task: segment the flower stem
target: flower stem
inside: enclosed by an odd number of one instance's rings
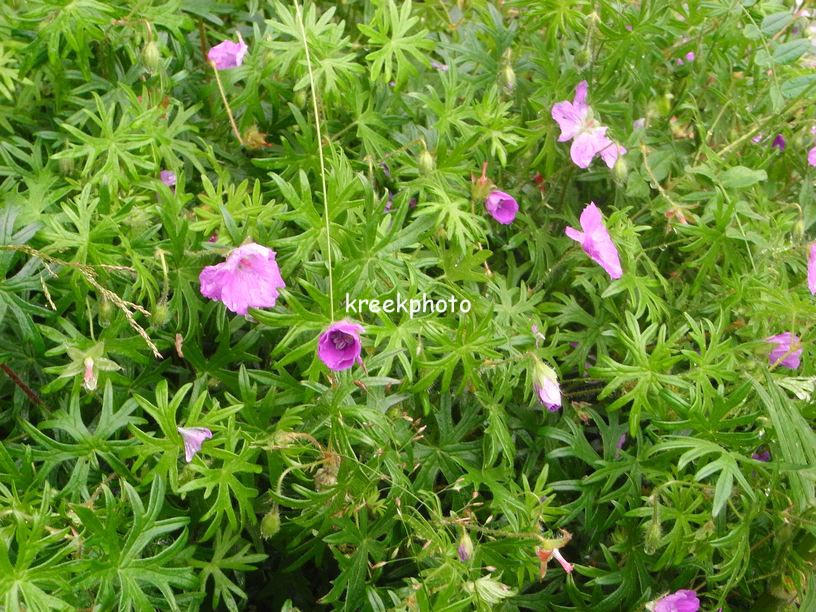
[[[309,78],[312,102],[318,143],[318,153],[320,165],[327,249],[326,254],[328,269],[328,286],[331,317],[333,321],[335,309],[333,287],[333,270],[331,236],[331,222],[329,214],[329,208],[326,179],[325,164],[323,152],[323,144],[322,131],[315,84],[308,42],[301,9],[299,1],[294,2],[303,43]]]
[[[237,126],[229,104],[227,100],[223,86],[220,77],[219,72],[214,62],[210,62],[214,72],[217,85],[224,105],[228,116],[228,118],[234,134],[240,145],[244,145],[243,141]]]

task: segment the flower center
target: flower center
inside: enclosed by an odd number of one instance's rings
[[[347,347],[353,345],[354,339],[351,335],[341,331],[334,331],[331,337],[331,341],[334,345],[337,350],[343,350]]]
[[[245,257],[244,257],[240,259],[238,266],[240,269],[244,269],[252,267],[251,266],[251,262],[249,258]]]

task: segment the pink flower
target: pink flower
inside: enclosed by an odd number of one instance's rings
[[[160,173],[160,179],[162,183],[169,187],[175,187],[177,180],[176,174],[174,172],[167,170],[162,170]]]
[[[695,60],[696,56],[694,52],[690,50],[685,56],[685,58],[687,62],[691,62]]]
[[[753,453],[751,457],[756,460],[764,462],[769,462],[771,459],[771,453],[767,450],[763,450],[765,451],[761,451]]]
[[[551,556],[559,562],[566,573],[571,573],[574,568],[562,555],[557,547],[556,548],[551,550],[536,549],[536,553],[539,558],[541,566],[541,571],[542,577],[546,572],[546,566]]]
[[[241,66],[248,49],[239,31],[237,43],[230,40],[226,40],[215,46],[210,49],[207,56],[209,62],[213,64],[217,70],[222,70],[229,69]]]
[[[769,362],[772,366],[778,364],[790,369],[797,369],[800,364],[801,357],[803,350],[801,347],[800,339],[795,335],[787,332],[766,338],[766,342],[776,345],[769,353]]]
[[[816,147],[812,147],[808,152],[807,156],[808,164],[811,166],[816,166]]]
[[[320,359],[327,367],[334,371],[340,371],[350,368],[356,363],[363,363],[360,357],[361,351],[361,344],[359,336],[364,330],[361,325],[348,321],[341,321],[332,324],[319,336],[317,352]]]
[[[547,408],[550,412],[555,412],[559,410],[561,406],[561,394],[560,389],[555,372],[534,355],[533,385],[541,404]]]
[[[89,391],[92,391],[96,389],[98,383],[98,379],[95,367],[95,363],[93,357],[86,357],[83,362],[84,367],[83,384],[84,388]]]
[[[202,295],[211,299],[221,301],[231,311],[245,316],[249,307],[258,308],[274,307],[279,294],[278,289],[285,287],[275,257],[276,253],[269,248],[253,243],[249,243],[232,250],[225,261],[214,266],[207,266],[201,272],[199,277]]]
[[[498,222],[506,225],[512,223],[519,209],[517,201],[510,195],[502,191],[494,190],[488,196],[485,201],[485,207],[489,214]]]
[[[571,227],[567,227],[565,232],[568,237],[580,243],[587,255],[602,266],[612,279],[617,279],[623,276],[617,249],[604,225],[600,209],[592,202],[584,208],[579,219],[583,232],[577,230]]]
[[[580,168],[587,168],[596,155],[600,155],[608,167],[612,168],[617,160],[618,156],[626,153],[626,149],[610,140],[606,134],[608,128],[602,125],[594,118],[591,107],[586,104],[587,88],[587,81],[582,81],[577,85],[575,96],[572,102],[566,101],[559,102],[553,105],[551,112],[552,117],[559,125],[561,133],[557,141],[562,142],[573,140],[570,151],[571,160]]]
[[[810,244],[807,266],[807,273],[808,287],[812,295],[816,295],[816,242]]]
[[[653,612],[697,612],[700,608],[700,603],[694,590],[683,589],[660,598],[654,605]]]
[[[204,440],[212,438],[212,433],[208,428],[200,427],[177,427],[177,430],[182,437],[185,451],[185,460],[189,463],[202,447]]]

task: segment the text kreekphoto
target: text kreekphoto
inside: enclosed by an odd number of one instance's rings
[[[470,312],[472,305],[468,299],[459,299],[454,296],[450,296],[446,299],[433,299],[423,292],[420,298],[405,298],[398,291],[394,299],[389,298],[384,300],[376,299],[352,298],[346,292],[345,305],[345,313],[350,314],[358,314],[365,311],[376,314],[381,312],[389,314],[396,313],[407,313],[412,320],[416,314],[442,314],[459,312],[464,313]]]

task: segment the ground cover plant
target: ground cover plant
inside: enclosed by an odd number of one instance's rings
[[[816,610],[816,366],[816,209],[812,192],[816,175],[816,15],[807,2],[554,0],[454,1],[5,0],[0,6],[0,603],[4,610],[727,610]]]

